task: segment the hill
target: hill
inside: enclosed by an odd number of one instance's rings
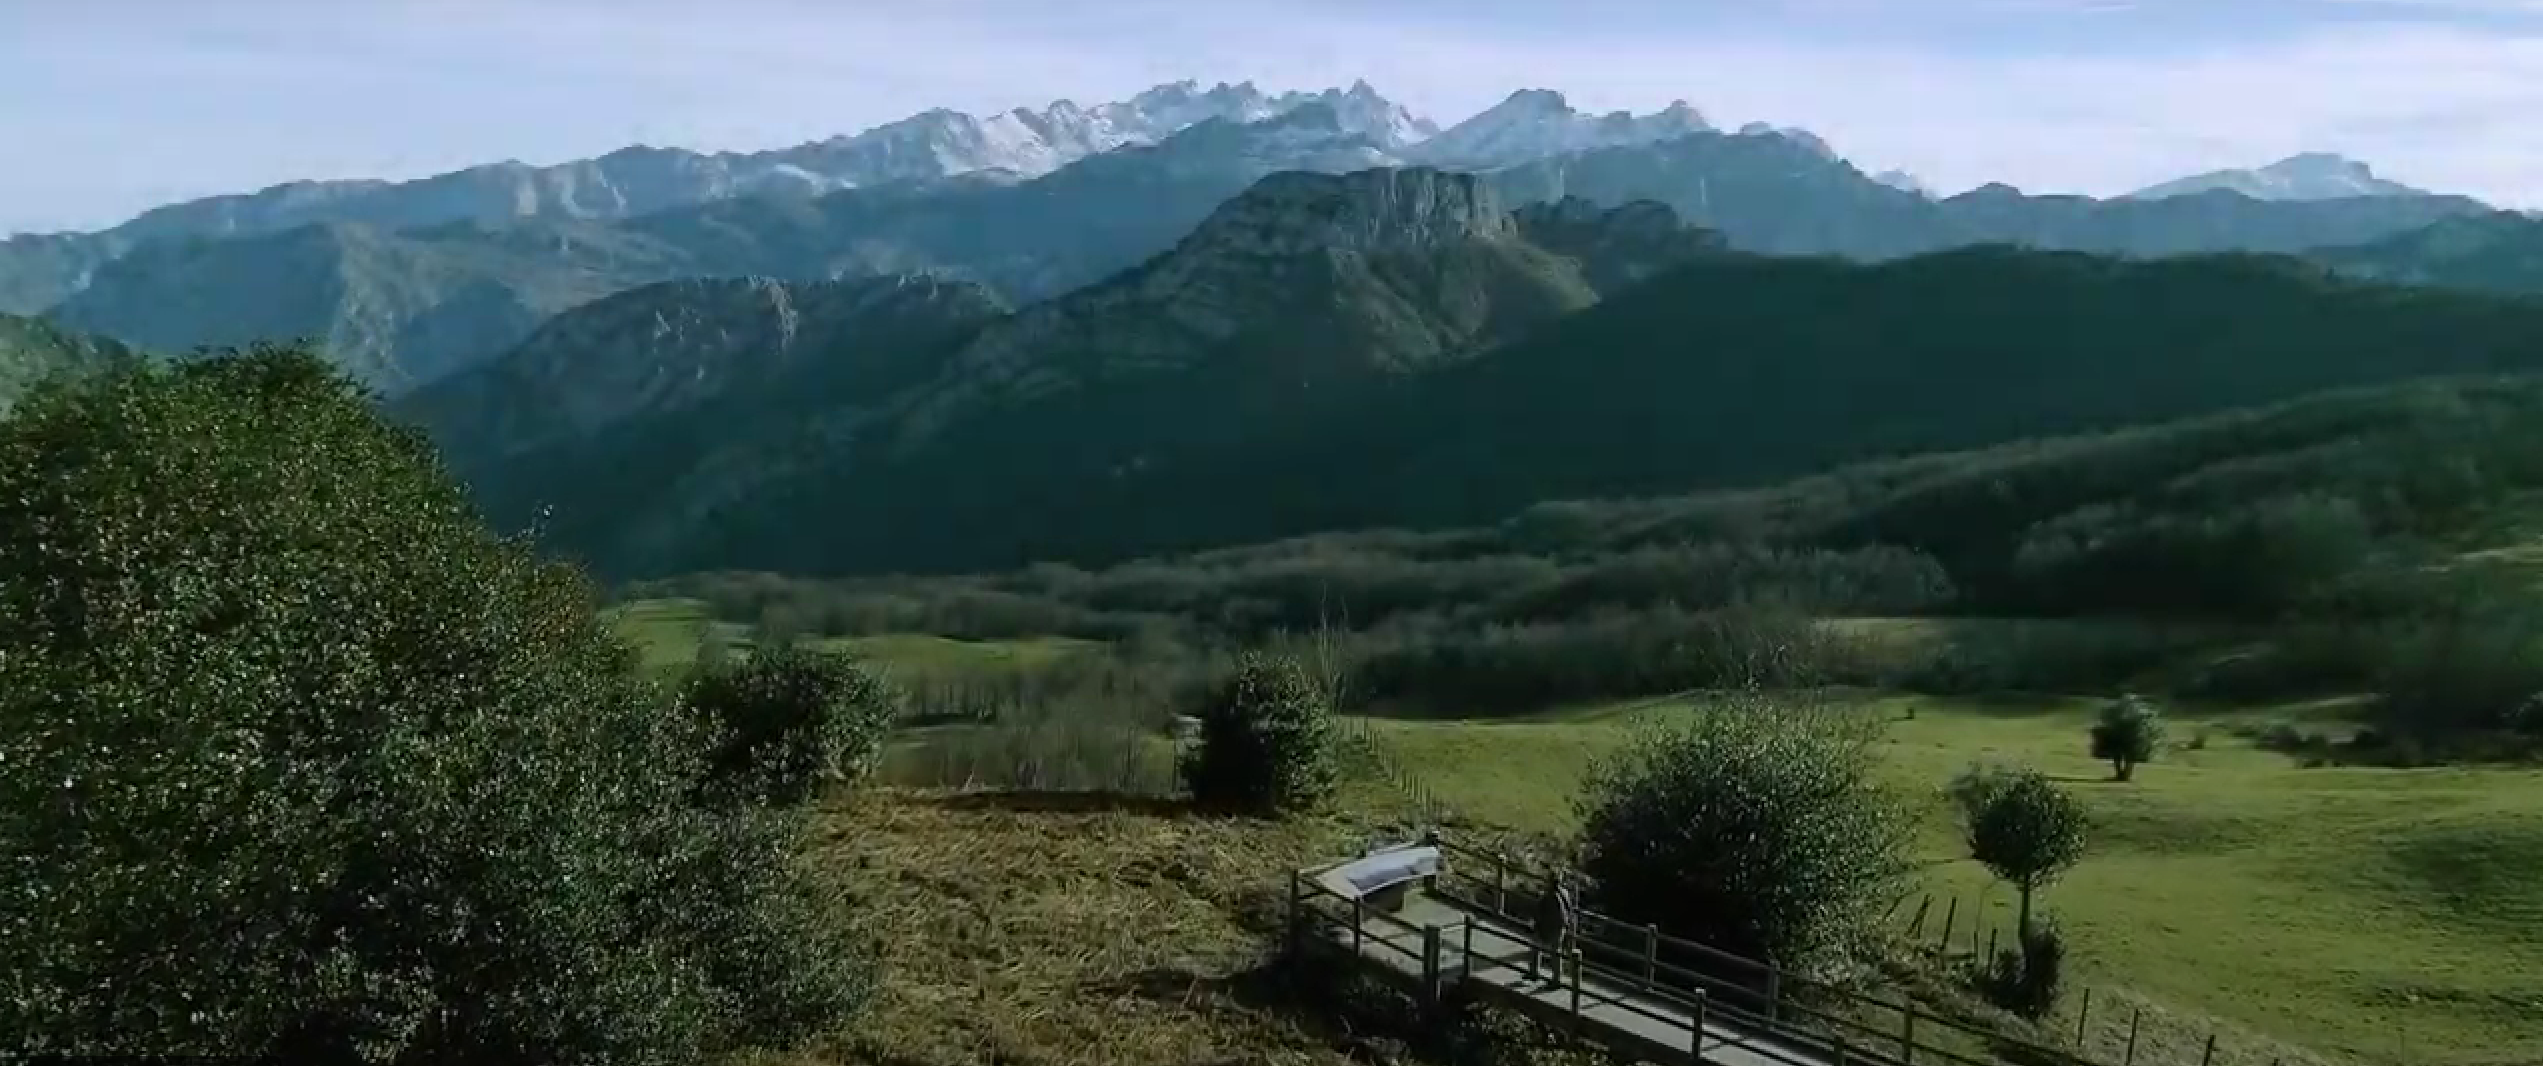
[[[1511,332],[1469,312],[1462,336],[1477,347],[1445,360],[1430,331],[1397,329],[1396,309],[1467,307],[1414,285],[1334,285],[1345,259],[1322,255],[1292,260],[1291,284],[1241,290],[1300,303],[1176,303],[1173,315],[1120,299],[1179,272],[1159,266],[994,329],[913,400],[863,415],[861,443],[826,464],[822,490],[749,493],[692,555],[611,559],[621,574],[724,567],[838,573],[999,568],[1037,560],[1096,561],[1335,529],[1469,525],[1553,499],[1664,494],[1781,480],[1852,462],[2162,421],[2347,387],[2444,374],[2543,369],[2543,303],[2349,281],[2297,260],[2228,256],[2145,262],[1985,247],[1882,264],[1705,254],[1575,313],[1542,287],[1505,290],[1483,306],[1536,306],[1540,328]],[[1220,324],[1261,345],[1249,354],[1176,338],[1177,314]],[[1559,277],[1476,267],[1469,247],[1457,278]],[[890,508],[891,522],[847,522],[848,508]],[[1109,364],[1082,354],[1100,336],[1102,352],[1142,359]],[[818,544],[788,540],[788,530],[822,529]],[[1505,241],[1490,263],[1521,264]],[[1386,372],[1315,376],[1356,365]],[[1139,364],[1174,372],[1112,372]]]
[[[703,279],[658,283],[594,301],[554,318],[507,357],[472,372],[458,374],[392,403],[392,414],[425,427],[500,526],[511,529],[541,520],[550,534],[572,543],[622,532],[594,519],[621,520],[632,506],[671,485],[704,484],[739,494],[752,483],[750,470],[702,470],[717,455],[765,445],[783,448],[806,416],[842,417],[882,403],[938,373],[953,350],[1006,311],[995,295],[976,285],[922,276],[805,283],[757,279]],[[711,490],[682,503],[700,508],[677,523],[707,522],[719,505]]]
[[[2347,273],[2404,284],[2440,286],[2483,291],[2518,293],[2543,292],[2543,220],[2513,211],[2455,218],[2360,245],[2317,250],[2311,257]]]

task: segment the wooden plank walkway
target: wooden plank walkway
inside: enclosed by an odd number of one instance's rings
[[[1322,942],[1375,968],[1418,990],[1424,978],[1425,929],[1437,930],[1444,985],[1490,1001],[1642,1061],[1666,1063],[1709,1063],[1721,1066],[1835,1066],[1836,1061],[1766,1041],[1715,1018],[1703,1018],[1692,1004],[1627,987],[1592,972],[1576,983],[1551,981],[1552,959],[1541,960],[1536,975],[1530,975],[1530,944],[1525,934],[1499,919],[1475,915],[1455,902],[1416,892],[1406,897],[1399,911],[1365,913],[1357,942],[1346,925],[1323,924]],[[1696,1033],[1705,1034],[1701,1052],[1694,1048]]]
[[[1400,982],[1417,987],[1423,976],[1424,928],[1437,929],[1442,945],[1443,979],[1460,991],[1480,997],[1647,1062],[1710,1063],[1729,1066],[1834,1066],[1834,1061],[1775,1043],[1760,1049],[1760,1038],[1714,1018],[1701,1018],[1693,1005],[1629,988],[1592,973],[1577,983],[1551,981],[1552,960],[1541,960],[1536,974],[1530,974],[1530,944],[1524,933],[1495,918],[1478,917],[1451,901],[1415,892],[1396,913],[1366,915],[1357,953],[1368,965],[1392,971]],[[1348,954],[1353,940],[1345,927],[1325,926],[1326,942]],[[1699,1030],[1705,1037],[1700,1053],[1692,1046]]]
[[[1482,999],[1634,1060],[1678,1066],[1996,1066],[1997,1058],[1971,1058],[1978,1046],[2020,1052],[2029,1062],[2094,1066],[2063,1051],[2023,1043],[1921,1012],[1914,1007],[1788,978],[1776,968],[1583,912],[1582,949],[1568,965],[1580,979],[1557,981],[1531,971],[1532,939],[1513,915],[1526,912],[1528,876],[1504,859],[1429,836],[1420,843],[1294,874],[1290,892],[1289,949],[1333,951],[1437,1004],[1454,994]],[[1895,1026],[1870,1022],[1891,1011]]]

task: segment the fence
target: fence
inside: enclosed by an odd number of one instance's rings
[[[2231,1031],[2212,1022],[2190,1021],[2123,992],[2071,982],[2050,1015],[2036,1023],[2041,1030],[2084,1054],[2104,1059],[2115,1066],[2319,1066],[2320,1057],[2252,1034]],[[1959,968],[1968,974],[1993,963],[2002,952],[2018,950],[2016,920],[1989,907],[1986,895],[1966,904],[1960,896],[1925,894],[1894,910],[1906,942],[1946,969]]]

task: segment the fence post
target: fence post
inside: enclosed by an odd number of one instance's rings
[[[1497,853],[1495,857],[1494,870],[1494,888],[1495,892],[1494,907],[1495,913],[1506,916],[1509,912],[1508,905],[1507,873],[1508,869],[1506,856]]]
[[[2216,1036],[2213,1030],[2206,1041],[2201,1060],[2200,1066],[2210,1066],[2216,1046]]]
[[[1301,910],[1303,902],[1303,878],[1299,870],[1293,869],[1290,874],[1288,905],[1286,915],[1286,936],[1289,953],[1295,956],[1303,951],[1303,915]]]
[[[1461,980],[1472,976],[1474,968],[1473,943],[1475,924],[1474,916],[1468,912],[1464,917],[1461,956]]]
[[[1997,955],[1999,929],[1991,927],[1988,934],[1988,945],[1986,954],[1981,962],[1991,962]]]
[[[1781,974],[1780,967],[1769,966],[1767,976],[1767,997],[1766,1020],[1770,1027],[1778,1024],[1779,1014]]]
[[[1646,985],[1657,988],[1657,958],[1658,936],[1655,924],[1645,924],[1644,929],[1645,939],[1643,963],[1644,967],[1643,978]]]
[[[1910,938],[1912,942],[1921,937],[1922,930],[1930,911],[1931,896],[1929,892],[1922,899],[1918,910],[1911,924]]]
[[[1690,1050],[1691,1054],[1700,1066],[1704,1038],[1707,1027],[1707,1006],[1710,996],[1698,989],[1694,997],[1694,1008]]]
[[[1352,904],[1353,931],[1352,938],[1354,953],[1358,955],[1364,952],[1363,933],[1366,924],[1364,897],[1354,897]]]
[[[2087,1026],[2092,998],[2092,987],[2088,985],[2083,989],[2076,1031],[2076,1044],[2079,1050],[2085,1048],[2087,1037]]]
[[[1945,953],[1948,954],[1951,944],[1951,936],[1956,923],[1957,897],[1953,896],[1949,901],[1945,923],[1941,933],[1940,942]]]
[[[1904,1022],[1901,1040],[1901,1048],[1900,1063],[1912,1065],[1915,1048],[1914,1035],[1916,1016],[1916,1010],[1912,1006],[1903,1008]]]
[[[1436,925],[1424,925],[1423,933],[1424,1001],[1426,1006],[1435,1006],[1441,1001],[1440,946],[1440,931]]]
[[[2136,1047],[2140,1021],[2142,1017],[2142,1007],[2133,1009],[2123,1066],[2133,1066],[2134,1052]]]

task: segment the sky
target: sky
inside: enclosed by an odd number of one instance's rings
[[[1251,0],[217,0],[0,0],[0,232],[101,228],[158,204],[306,178],[413,177],[506,159],[552,164],[636,143],[704,149],[763,149],[852,132],[936,106],[976,112],[1122,98],[1161,81],[1253,81],[1268,91],[1346,85],[1358,77],[1445,126],[1524,88],[1556,88],[1582,109],[1651,111],[1682,98],[1725,127],[1757,120],[1816,131],[1867,172],[1902,167],[1946,193],[1997,180],[2036,192],[2119,193],[2181,175],[2323,149],[2356,156],[2394,179],[2519,207],[2543,207],[2543,0]]]

